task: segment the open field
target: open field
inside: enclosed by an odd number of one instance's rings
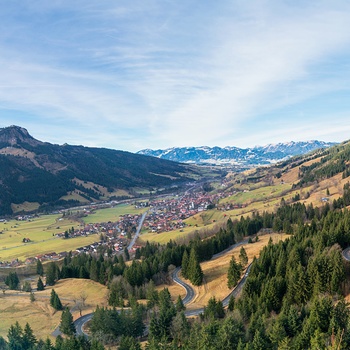
[[[147,210],[147,208],[136,208],[132,205],[126,204],[121,204],[112,208],[108,208],[96,210],[95,212],[82,219],[86,223],[91,223],[106,222],[110,221],[115,222],[113,221],[118,221],[121,215],[130,214],[132,215],[141,214]]]
[[[227,286],[227,272],[232,255],[235,256],[236,261],[239,262],[239,254],[241,246],[216,259],[201,263],[201,265],[204,275],[204,285],[197,287],[193,287],[196,292],[196,298],[186,307],[191,310],[204,307],[208,302],[211,297],[222,300],[230,293],[230,289]],[[254,256],[259,257],[261,249],[267,245],[270,238],[271,238],[274,244],[281,240],[284,240],[291,236],[284,234],[268,234],[266,235],[259,236],[259,241],[251,244],[247,244],[243,245],[248,255],[248,264],[252,262]]]
[[[13,247],[5,249],[0,249],[0,261],[10,261],[17,258],[22,261],[29,257],[34,257],[38,255],[53,252],[57,253],[61,252],[74,250],[79,247],[83,246],[99,241],[99,235],[93,234],[92,235],[79,237],[75,238],[65,239],[56,237],[45,240],[40,241],[36,241],[32,243],[28,243]]]
[[[44,339],[53,332],[60,323],[61,311],[55,311],[49,304],[49,298],[51,291],[51,287],[41,292],[35,292],[36,302],[30,303],[29,293],[11,291],[7,291],[5,295],[0,294],[0,312],[1,316],[0,329],[0,335],[6,337],[9,327],[18,320],[20,324],[23,328],[27,321],[32,328],[36,337]],[[82,314],[88,313],[94,310],[97,305],[106,306],[106,302],[107,288],[97,283],[90,280],[78,279],[70,279],[68,280],[61,280],[53,287],[59,296],[63,305],[71,307],[75,305],[74,299],[79,300],[82,291],[86,292],[86,306],[83,307]],[[79,317],[79,310],[73,311],[74,318]]]
[[[0,260],[10,260],[16,258],[23,259],[29,257],[35,256],[42,253],[55,251],[60,252],[66,250],[71,250],[88,243],[96,241],[96,235],[65,240],[53,236],[57,233],[61,233],[72,227],[78,228],[80,224],[78,222],[62,218],[58,215],[47,215],[34,218],[29,221],[21,221],[13,220],[0,223],[0,232],[3,232],[0,236]],[[23,238],[29,238],[31,242],[27,243],[23,243]]]
[[[27,202],[26,200],[26,202],[19,204],[11,204],[11,209],[12,209],[14,213],[23,212],[31,212],[36,210],[39,208],[40,204],[36,202]]]
[[[0,223],[0,253],[0,261],[10,261],[14,259],[24,260],[29,257],[33,257],[39,254],[54,252],[58,253],[64,251],[74,250],[78,247],[90,244],[99,240],[98,236],[94,234],[86,237],[80,237],[68,239],[56,238],[55,234],[64,232],[72,227],[76,228],[80,228],[80,223],[73,220],[62,218],[59,213],[54,215],[45,215],[26,221],[13,220]],[[117,221],[121,215],[128,214],[142,214],[147,208],[136,209],[131,205],[122,204],[112,208],[98,210],[94,213],[84,218],[85,223]],[[29,238],[31,242],[27,243],[23,243],[23,238]]]

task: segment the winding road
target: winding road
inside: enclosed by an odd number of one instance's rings
[[[181,270],[181,267],[177,267],[172,274],[173,281],[178,284],[182,286],[186,291],[186,296],[182,300],[184,305],[188,304],[192,301],[195,296],[195,292],[193,288],[179,277],[179,274]],[[252,264],[249,265],[244,275],[237,285],[222,301],[224,308],[228,305],[230,298],[232,295],[236,298],[242,290],[247,278],[251,268]],[[91,319],[94,313],[90,313],[83,316],[79,318],[74,322],[76,329],[76,334],[88,336],[83,330],[83,325]],[[244,240],[231,246],[225,250],[221,252],[214,255],[211,260],[215,260],[235,248],[242,245],[246,244],[249,240]],[[200,308],[198,309],[185,311],[185,315],[188,317],[193,316],[197,316],[204,312],[204,308]],[[348,248],[349,259],[350,261],[350,248]],[[144,219],[142,216],[141,222],[141,226]],[[142,214],[145,216],[146,213]]]

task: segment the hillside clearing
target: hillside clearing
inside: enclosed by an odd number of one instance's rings
[[[0,331],[0,336],[6,337],[9,327],[17,321],[18,321],[23,328],[28,321],[36,337],[44,339],[53,332],[60,323],[61,311],[55,311],[49,304],[49,300],[52,287],[54,289],[61,299],[63,306],[75,307],[75,300],[79,300],[83,291],[86,295],[85,307],[82,308],[82,314],[86,314],[95,310],[97,305],[106,306],[107,287],[91,280],[77,279],[59,280],[55,286],[49,287],[43,291],[34,293],[36,299],[32,304],[29,293],[13,291],[7,291],[4,296],[1,292],[0,299],[0,312],[1,316]],[[79,312],[76,308],[73,312],[74,319],[79,317]]]
[[[230,290],[227,286],[227,272],[232,255],[233,255],[238,263],[239,259],[239,254],[242,246],[240,246],[220,257],[212,260],[201,263],[201,265],[204,275],[204,284],[198,287],[194,287],[196,294],[195,299],[186,307],[190,310],[204,307],[208,302],[211,297],[221,300],[225,298],[230,292]],[[287,239],[291,235],[274,233],[265,235],[259,236],[259,241],[255,243],[243,245],[248,255],[248,264],[252,262],[254,256],[259,257],[261,250],[268,244],[270,237],[274,243]]]

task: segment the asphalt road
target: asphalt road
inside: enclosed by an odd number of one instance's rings
[[[189,304],[187,303],[191,302],[195,295],[195,292],[193,288],[185,282],[184,281],[180,279],[178,275],[181,270],[181,267],[177,267],[173,272],[172,277],[174,282],[182,286],[186,291],[186,295],[182,300],[184,305]]]
[[[144,221],[148,212],[149,211],[147,211],[143,213],[138,226],[137,229],[137,230],[133,238],[127,248],[129,250],[131,250],[135,242],[138,237],[142,227]]]
[[[350,261],[350,247],[347,248],[342,251],[342,256],[343,254],[344,259]]]
[[[182,267],[178,267],[173,271],[172,276],[174,282],[182,286],[186,291],[186,295],[183,299],[184,306],[185,305],[191,302],[195,296],[195,292],[193,288],[181,279],[178,275]],[[241,291],[245,283],[249,273],[252,264],[250,264],[247,269],[244,276],[239,282],[235,288],[231,291],[229,295],[224,298],[222,302],[224,307],[228,305],[231,294],[236,298]],[[74,323],[76,327],[76,334],[83,335],[87,336],[88,335],[82,331],[83,325],[91,319],[94,313],[90,313],[81,317],[77,319]],[[248,240],[244,240],[231,246],[227,249],[217,254],[213,255],[212,259],[216,259],[233,249],[248,242]],[[187,317],[192,316],[197,316],[205,311],[203,307],[198,309],[185,311],[185,314]],[[349,258],[350,261],[350,248],[348,248]],[[144,222],[142,219],[140,223]]]
[[[88,336],[87,334],[83,332],[83,328],[84,324],[90,320],[92,319],[93,313],[89,313],[77,319],[74,323],[76,330],[76,334],[79,335],[83,335]]]

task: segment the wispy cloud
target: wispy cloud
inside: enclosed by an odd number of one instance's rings
[[[26,124],[33,128],[32,134],[46,134],[49,141],[69,142],[137,151],[144,147],[161,148],[178,145],[233,145],[248,146],[281,136],[277,141],[296,139],[290,132],[328,139],[337,135],[339,128],[331,128],[327,118],[319,119],[320,111],[327,110],[323,115],[332,116],[327,104],[334,94],[349,90],[350,71],[346,63],[350,54],[350,7],[344,2],[329,4],[325,2],[294,3],[275,1],[255,2],[226,1],[215,3],[192,1],[184,2],[130,1],[82,2],[25,2],[16,10],[15,4],[0,15],[0,109],[1,122],[23,123],[23,115],[28,117]],[[341,99],[337,115],[347,116],[349,106]],[[311,128],[317,118],[323,123],[315,131]],[[344,131],[350,123],[343,117]],[[296,119],[300,124],[294,128],[293,123]]]

